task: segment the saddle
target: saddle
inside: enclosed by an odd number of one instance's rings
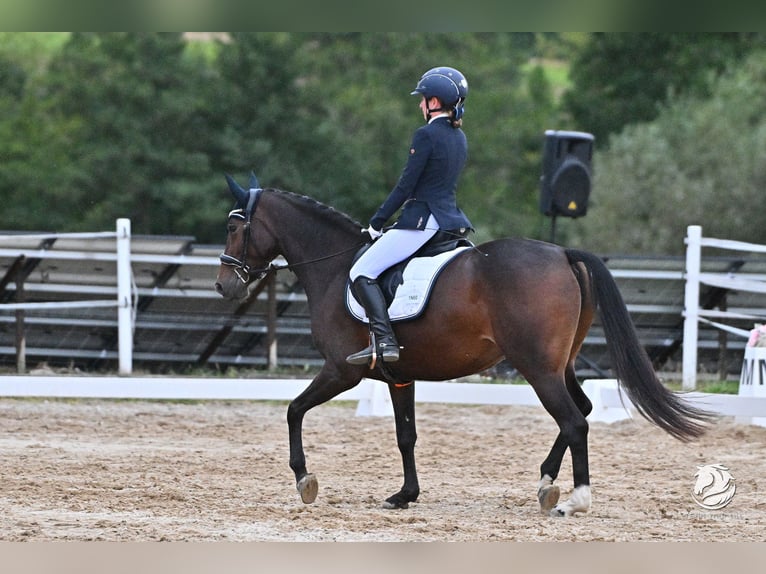
[[[388,269],[378,277],[378,283],[383,293],[388,307],[391,322],[413,319],[420,315],[424,310],[433,287],[441,271],[452,259],[465,250],[473,247],[473,243],[467,239],[467,232],[439,230],[430,240],[411,256]],[[346,291],[346,306],[351,315],[362,322],[367,322],[366,313],[354,296],[349,281]],[[354,258],[354,262],[368,250],[373,243],[369,243],[360,248]]]

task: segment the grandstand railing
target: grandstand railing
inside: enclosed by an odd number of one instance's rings
[[[305,296],[291,292],[276,293],[273,275],[256,285],[246,303],[226,301],[214,291],[213,287],[221,246],[194,246],[192,236],[132,236],[129,219],[119,219],[115,232],[69,233],[0,233],[0,355],[16,357],[17,371],[25,373],[25,356],[35,357],[44,364],[71,364],[86,370],[100,370],[114,362],[118,362],[120,375],[130,374],[136,361],[146,366],[170,362],[193,364],[205,361],[275,368],[277,364],[276,342],[278,329],[285,337],[307,337],[309,329],[290,315],[279,322],[270,315],[262,321],[259,314],[246,315],[245,311],[260,311],[264,306],[270,311],[278,305],[305,305]],[[256,338],[268,341],[265,357],[229,351],[222,340]],[[280,364],[291,364],[286,356]],[[285,280],[293,275],[285,272]]]

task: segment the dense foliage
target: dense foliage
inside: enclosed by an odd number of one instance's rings
[[[464,127],[469,139],[469,161],[460,184],[460,203],[478,228],[477,241],[508,234],[547,238],[549,221],[537,211],[543,131],[551,128],[589,131],[597,135],[592,209],[586,218],[561,224],[561,241],[573,241],[595,250],[672,251],[683,235],[680,219],[670,217],[668,208],[685,209],[686,219],[729,233],[765,234],[754,225],[747,227],[729,206],[761,191],[765,169],[761,35],[742,34],[313,33],[234,33],[193,40],[178,33],[101,33],[43,34],[1,33],[0,38],[0,229],[64,231],[110,229],[116,217],[131,217],[135,234],[190,234],[202,242],[223,242],[223,218],[230,205],[222,175],[229,172],[244,180],[252,168],[265,185],[308,194],[365,222],[399,177],[413,130],[422,122],[416,99],[408,95],[423,71],[435,65],[455,65],[469,77],[470,90]],[[733,218],[725,225],[721,213]]]
[[[711,79],[750,52],[763,39],[756,33],[627,33],[611,34],[599,33],[593,35],[585,46],[574,55],[572,69],[572,88],[564,97],[563,107],[601,141],[630,124],[652,120],[657,117],[660,103],[675,95],[693,95],[705,97],[709,95]]]
[[[600,154],[595,183],[598,193],[593,200],[591,213],[579,222],[582,227],[570,238],[580,244],[597,245],[604,251],[631,253],[656,253],[661,245],[661,252],[681,254],[684,248],[683,239],[688,225],[702,225],[705,236],[740,240],[766,244],[766,230],[759,215],[766,210],[766,52],[758,52],[711,84],[711,97],[687,96],[673,97],[659,112],[656,121],[629,126],[611,141],[610,148]]]

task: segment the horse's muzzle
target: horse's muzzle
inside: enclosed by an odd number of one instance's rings
[[[219,277],[214,286],[216,292],[227,299],[242,299],[248,294],[247,285],[241,282],[233,273],[225,277]]]

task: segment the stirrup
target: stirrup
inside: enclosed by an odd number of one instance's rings
[[[347,357],[346,362],[356,365],[370,364],[370,368],[374,368],[379,357],[384,362],[395,362],[399,360],[400,347],[396,344],[387,344],[385,343],[377,344],[375,335],[371,333],[371,344],[366,348]]]
[[[374,364],[377,357],[374,346],[372,344],[366,348],[360,351],[350,355],[346,358],[346,362],[350,364],[357,365],[362,365],[370,363]]]

